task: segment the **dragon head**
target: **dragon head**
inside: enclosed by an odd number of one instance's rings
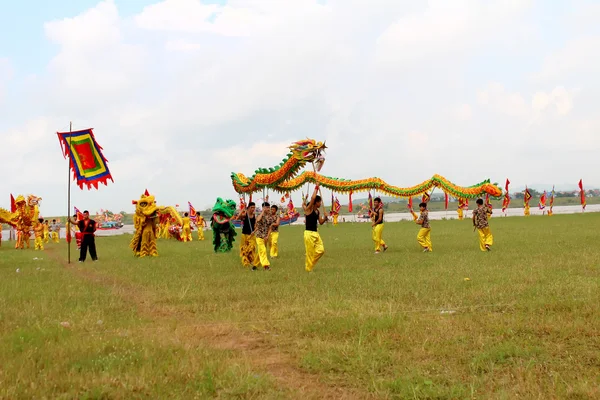
[[[236,203],[232,200],[224,200],[219,197],[216,202],[212,209],[213,213],[221,213],[228,218],[232,218],[236,211]]]
[[[38,203],[43,199],[40,197],[38,197],[34,195],[28,195],[27,200],[27,205],[31,206],[35,206],[40,204]]]
[[[153,195],[149,195],[143,194],[139,200],[132,201],[132,204],[136,205],[136,214],[142,216],[149,217],[155,215],[158,209],[155,201],[155,197]]]
[[[325,159],[324,157],[326,146],[324,142],[318,142],[312,139],[306,139],[300,141],[294,142],[289,148],[296,159],[301,161],[313,163],[317,171],[320,171],[324,163]]]

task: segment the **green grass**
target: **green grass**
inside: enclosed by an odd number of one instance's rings
[[[4,242],[0,254],[0,398],[344,398],[556,398],[591,399],[600,397],[600,253],[598,249],[600,213],[491,219],[495,243],[492,253],[480,253],[470,221],[432,221],[433,253],[422,254],[416,243],[417,226],[411,222],[386,223],[384,237],[390,248],[385,254],[373,255],[369,224],[342,224],[319,229],[327,252],[311,274],[304,272],[302,227],[282,227],[280,236],[281,258],[272,261],[272,272],[243,270],[236,250],[229,254],[213,254],[210,233],[205,242],[182,243],[159,239],[159,258],[135,260],[127,247],[130,236],[96,238],[100,262],[64,266],[65,244],[47,246],[47,252],[15,251]],[[61,327],[60,322],[69,321],[70,328]]]

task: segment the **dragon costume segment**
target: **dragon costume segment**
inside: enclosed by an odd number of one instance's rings
[[[307,183],[318,184],[335,192],[346,193],[374,190],[395,197],[402,197],[406,198],[418,196],[436,187],[456,198],[475,198],[487,194],[495,198],[502,196],[502,190],[496,184],[492,184],[489,179],[475,185],[467,187],[461,187],[436,174],[432,178],[412,187],[404,188],[391,185],[377,177],[358,180],[349,180],[324,176],[318,173],[324,162],[323,154],[326,147],[324,143],[309,139],[293,143],[289,148],[293,151],[275,168],[259,168],[250,179],[239,173],[232,173],[231,177],[234,188],[238,193],[252,193],[268,188],[278,192],[285,193],[297,190]],[[299,170],[308,162],[313,163],[314,171],[305,171],[298,175]]]
[[[231,220],[236,211],[236,203],[232,200],[224,200],[218,197],[212,211],[213,211],[213,215],[211,219],[211,225],[213,233],[213,240],[214,252],[228,252],[232,250],[234,241],[237,233]]]
[[[173,207],[164,207],[156,205],[155,197],[146,192],[139,200],[132,201],[136,206],[135,214],[133,219],[135,232],[129,246],[133,251],[135,256],[141,257],[150,256],[158,256],[156,241],[156,229],[159,216],[167,213],[180,224],[182,223],[181,217]]]

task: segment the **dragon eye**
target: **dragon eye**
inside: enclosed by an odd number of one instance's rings
[[[141,202],[140,205],[142,207],[146,207],[147,206],[147,202]]]

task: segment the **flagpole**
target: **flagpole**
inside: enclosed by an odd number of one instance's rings
[[[70,218],[71,202],[71,193],[70,189],[71,185],[70,184],[71,180],[70,176],[71,172],[70,168],[71,156],[72,152],[71,151],[71,142],[72,138],[69,134],[69,149],[68,170],[68,205],[67,220],[68,222]],[[71,241],[68,241],[68,264],[70,264],[71,246]],[[70,125],[69,132],[72,133],[72,121],[70,121]],[[70,228],[70,222],[69,224],[69,230]],[[70,234],[70,232],[69,232],[65,234]]]

